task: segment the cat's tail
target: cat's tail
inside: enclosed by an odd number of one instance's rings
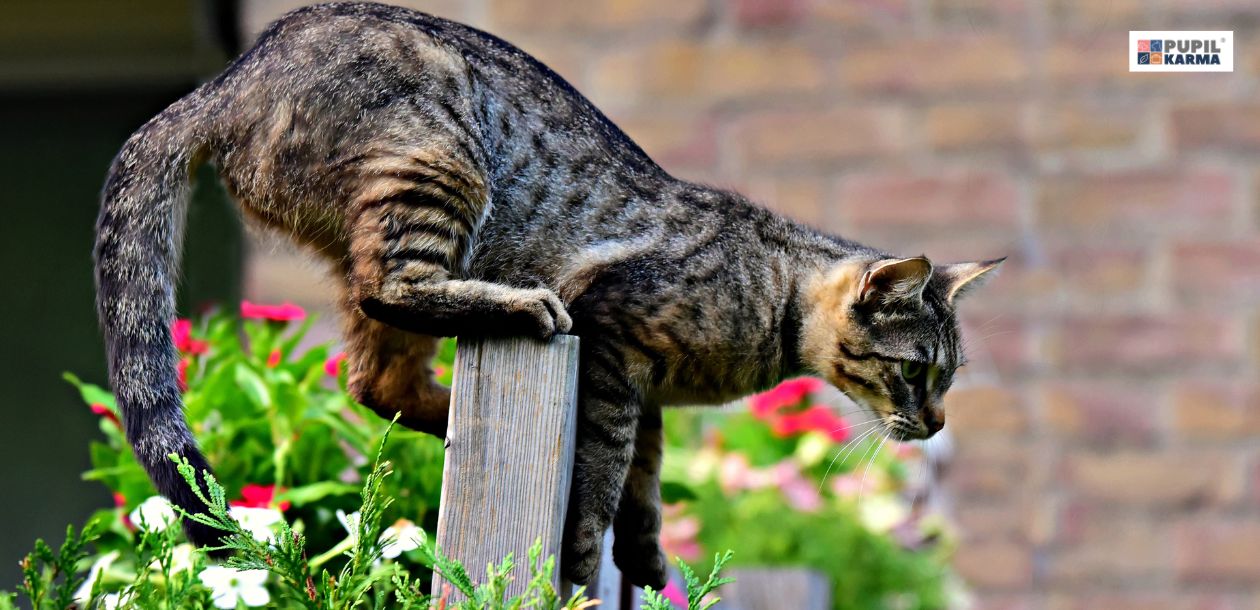
[[[170,332],[175,313],[175,293],[193,161],[203,144],[194,123],[200,100],[199,91],[173,104],[131,136],[113,161],[103,191],[94,250],[97,310],[106,345],[110,380],[131,446],[159,492],[174,504],[193,514],[207,510],[178,472],[169,456],[174,453],[186,459],[199,473],[208,468],[184,417],[177,365],[179,357]],[[185,529],[191,541],[199,545],[217,544],[223,532],[185,519]]]

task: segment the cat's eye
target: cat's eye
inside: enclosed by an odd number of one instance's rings
[[[901,374],[904,380],[908,382],[914,382],[921,378],[926,370],[926,366],[922,363],[908,360],[903,360],[901,364]]]

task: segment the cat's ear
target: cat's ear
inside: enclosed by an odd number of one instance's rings
[[[951,304],[958,298],[981,286],[993,277],[993,273],[1006,258],[1005,257],[988,261],[968,262],[951,264],[938,268],[938,272],[946,279],[946,300]]]
[[[905,259],[888,259],[875,262],[864,272],[859,281],[857,299],[859,303],[875,303],[886,304],[898,302],[907,303],[919,303],[922,299],[922,293],[932,275],[933,267],[925,256]]]

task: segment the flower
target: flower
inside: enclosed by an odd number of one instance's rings
[[[182,543],[173,547],[171,551],[171,562],[169,568],[172,574],[190,570],[194,564],[194,559],[195,547],[189,543]],[[154,559],[149,566],[151,570],[158,571],[162,569],[159,559]]]
[[[419,547],[424,537],[423,531],[412,522],[406,519],[400,519],[384,530],[378,540],[381,544],[381,553],[384,558],[393,559],[405,552],[413,550]]]
[[[264,606],[270,602],[270,596],[265,586],[267,570],[239,570],[222,566],[209,566],[200,573],[199,578],[204,585],[211,589],[212,601],[215,607],[225,609],[235,608],[241,602],[250,607]]]
[[[770,417],[781,409],[798,404],[808,395],[821,390],[823,386],[823,382],[817,378],[803,377],[785,381],[768,391],[750,397],[750,404],[753,414],[759,418],[765,419]]]
[[[92,403],[89,407],[93,413],[112,422],[120,429],[122,429],[121,423],[115,411],[102,403]]]
[[[280,364],[282,357],[281,351],[279,349],[275,349],[270,353],[266,362],[266,366],[270,368],[275,368]]]
[[[189,388],[188,383],[188,369],[191,364],[191,360],[188,358],[182,358],[177,365],[177,378],[179,387],[182,392],[186,392]]]
[[[272,528],[275,524],[281,522],[283,518],[279,511],[267,508],[256,508],[240,506],[231,506],[228,513],[243,529],[251,534],[256,539],[262,541],[270,541],[274,535]]]
[[[661,592],[662,596],[672,603],[684,607],[688,607],[689,603],[686,593],[671,579]]]
[[[74,593],[74,600],[85,606],[91,599],[93,589],[97,581],[100,577],[120,556],[120,551],[112,551],[101,556],[94,561],[88,572],[87,578]]]
[[[358,526],[361,512],[357,511],[347,514],[341,509],[337,509],[335,514],[338,520],[348,532],[352,545],[357,544]]]
[[[664,505],[663,510],[665,518],[660,531],[660,544],[665,553],[669,556],[676,556],[688,561],[692,561],[701,555],[701,548],[696,538],[700,530],[700,521],[695,516],[680,516],[682,507],[678,505]]]
[[[822,498],[816,485],[804,478],[796,464],[790,460],[784,460],[772,468],[775,484],[791,507],[798,511],[805,512],[813,512],[822,507]]]
[[[184,318],[178,318],[172,324],[172,335],[176,348],[181,352],[187,354],[196,355],[204,353],[208,350],[208,342],[194,339],[191,337],[192,324],[191,320]]]
[[[340,376],[341,370],[341,363],[346,360],[347,356],[345,352],[338,352],[338,353],[328,358],[325,363],[324,368],[327,375],[335,378]]]
[[[128,516],[129,521],[143,529],[156,532],[163,531],[178,519],[177,515],[169,502],[161,496],[153,496],[148,498],[135,508]]]
[[[805,432],[814,431],[826,434],[833,441],[838,443],[846,441],[849,437],[849,426],[844,418],[833,412],[830,408],[823,405],[815,405],[802,412],[781,415],[772,421],[772,430],[776,436],[783,438]]]
[[[130,606],[135,600],[135,592],[129,588],[119,592],[107,594],[101,597],[100,607],[104,610],[116,610]]]
[[[281,511],[287,510],[290,506],[290,501],[283,501],[276,503],[274,499],[277,491],[284,492],[283,488],[272,485],[246,484],[240,490],[241,499],[230,501],[231,506],[250,508],[277,508]]]
[[[305,318],[306,312],[299,306],[287,302],[280,305],[267,305],[255,304],[242,299],[240,310],[242,318],[251,319],[259,319],[280,322],[285,322],[299,320]]]

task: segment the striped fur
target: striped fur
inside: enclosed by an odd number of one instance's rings
[[[198,509],[164,457],[174,451],[205,467],[182,417],[169,330],[189,170],[195,159],[212,162],[249,219],[287,235],[327,261],[341,282],[351,391],[384,417],[401,411],[406,425],[442,435],[450,395],[429,380],[436,335],[582,336],[579,437],[563,567],[571,581],[587,583],[596,570],[603,531],[614,525],[616,561],[637,585],[663,585],[665,565],[659,549],[660,408],[672,404],[719,403],[769,387],[788,376],[810,372],[823,376],[912,436],[932,427],[932,408],[960,360],[952,299],[996,265],[974,264],[933,269],[925,261],[902,265],[887,254],[798,225],[731,193],[674,179],[564,81],[514,46],[471,28],[401,8],[349,3],[302,8],[277,21],[226,72],[158,115],[130,138],[114,162],[104,192],[96,246],[98,305],[109,352],[111,376],[135,450],[164,495],[186,509]],[[896,374],[905,358],[929,361],[943,373],[935,389],[918,393]],[[214,540],[193,524],[189,535],[200,545]],[[882,268],[920,271],[889,276]]]

